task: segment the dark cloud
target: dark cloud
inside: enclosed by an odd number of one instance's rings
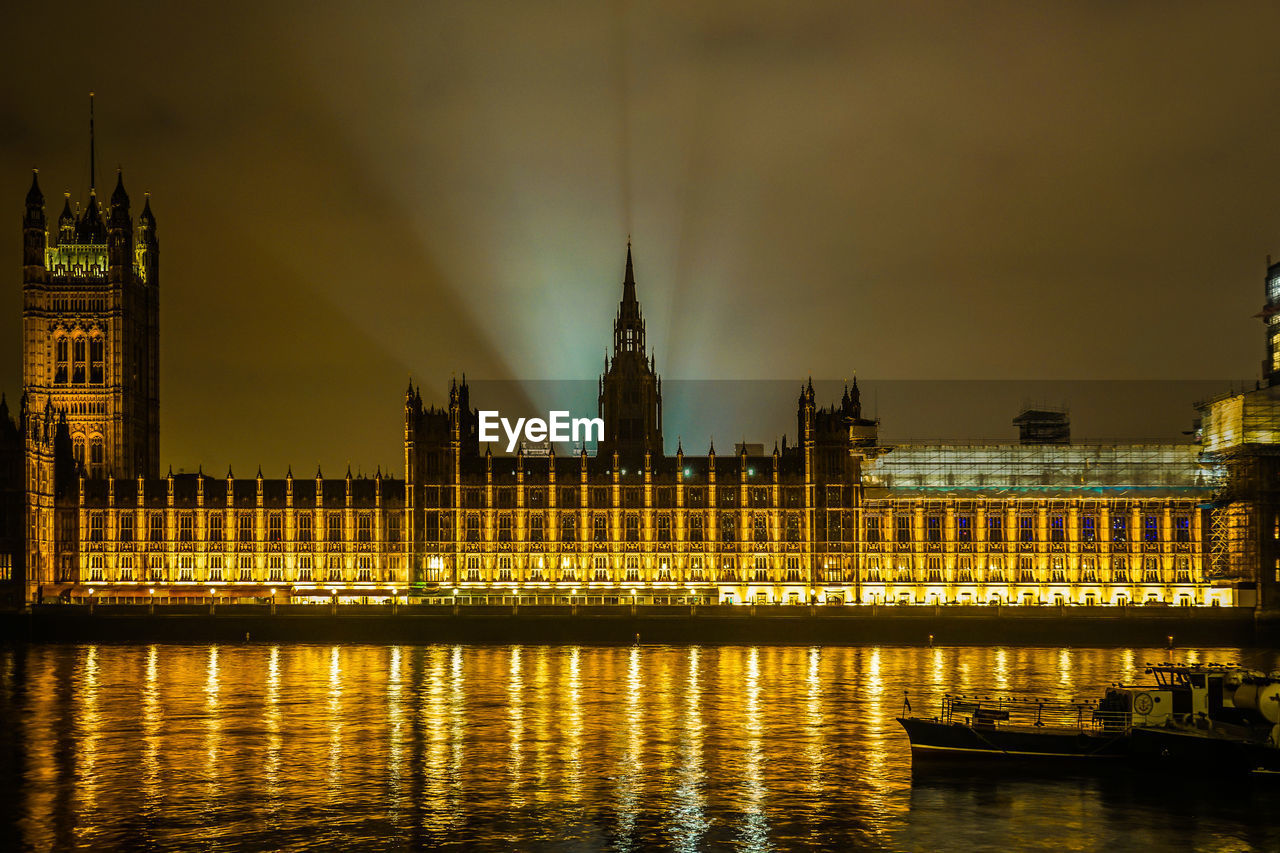
[[[6,12],[0,123],[0,198],[12,199],[12,239],[0,242],[0,264],[15,285],[0,292],[6,326],[0,388],[18,389],[18,210],[34,164],[48,196],[86,192],[85,93],[97,89],[100,170],[123,164],[130,191],[152,190],[163,242],[162,456],[178,465],[305,462],[399,464],[399,395],[409,372],[439,396],[453,373],[494,378],[590,378],[598,369],[616,302],[626,234],[634,236],[640,291],[660,369],[670,377],[730,379],[860,376],[887,379],[1199,379],[1252,375],[1262,352],[1256,313],[1265,253],[1280,249],[1280,177],[1273,142],[1280,137],[1280,61],[1269,40],[1280,20],[1275,4],[432,3],[155,5],[27,4]]]

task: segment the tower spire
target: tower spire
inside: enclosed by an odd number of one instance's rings
[[[605,370],[599,382],[599,412],[605,423],[605,434],[597,449],[597,458],[608,458],[610,454],[621,452],[624,456],[639,459],[647,446],[650,452],[662,453],[661,414],[661,393],[655,370],[655,362],[646,356],[645,325],[637,297],[630,237],[628,237],[622,297],[614,324],[614,342],[612,359],[606,353]]]
[[[624,280],[624,290],[622,302],[625,304],[633,304],[637,302],[631,247],[631,240],[628,236],[627,247],[627,251]]]
[[[89,132],[90,154],[90,192],[92,193],[96,188],[96,177],[95,170],[96,162],[95,149],[94,116],[94,92],[89,92]]]

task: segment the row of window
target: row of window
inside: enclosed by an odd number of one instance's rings
[[[891,541],[906,544],[916,540],[913,515],[904,514],[885,516],[872,514],[865,517],[865,541],[875,543]],[[1119,543],[1132,541],[1161,542],[1161,515],[1147,513],[1139,516],[1139,530],[1132,531],[1128,514],[1117,514],[1110,517],[1107,541]],[[1010,541],[1033,543],[1041,539],[1035,515],[1021,514],[1016,517],[1016,528],[1010,536],[1004,515],[988,515],[985,521],[985,541],[995,543]],[[1067,542],[1069,532],[1075,532],[1078,541],[1088,543],[1103,541],[1100,516],[1091,514],[1079,515],[1076,531],[1069,531],[1068,516],[1055,514],[1048,517],[1047,532],[1049,543]],[[962,514],[955,517],[954,541],[964,543],[975,542],[976,520],[973,515]],[[944,518],[939,515],[929,515],[924,518],[923,538],[925,542],[938,543],[944,541]],[[1191,540],[1191,517],[1185,513],[1173,516],[1173,541],[1188,544]]]
[[[616,566],[605,556],[579,566],[572,558],[562,558],[556,570],[541,558],[521,570],[512,556],[499,556],[487,571],[480,556],[468,556],[459,574],[462,582],[558,582],[807,583],[809,579],[800,557],[787,557],[780,566],[772,567],[767,557],[707,561],[695,556],[683,572],[663,559],[652,571],[645,571],[638,556],[627,556]],[[815,581],[829,583],[962,583],[1145,583],[1192,583],[1191,561],[1181,556],[1166,573],[1155,558],[1147,558],[1131,572],[1127,561],[1115,558],[1108,569],[1101,570],[1091,558],[1083,560],[1076,576],[1070,576],[1060,560],[1039,571],[1027,557],[1008,568],[998,559],[978,568],[962,558],[949,577],[940,559],[930,558],[920,567],[901,562],[891,567],[872,557],[861,576],[834,568],[818,569]],[[295,570],[286,572],[284,557],[270,554],[262,567],[248,554],[226,563],[221,555],[211,556],[203,577],[197,577],[194,556],[180,554],[174,562],[159,554],[139,559],[136,577],[134,555],[122,555],[118,560],[114,579],[123,582],[344,582],[398,582],[400,573],[399,559],[390,557],[386,571],[378,572],[370,555],[359,555],[350,568],[336,554],[316,560],[310,555],[299,556]],[[107,569],[104,555],[88,556],[88,581],[104,581]],[[424,581],[447,582],[449,578],[440,558],[429,559]]]
[[[243,555],[233,564],[225,565],[222,556],[211,556],[202,578],[198,577],[194,557],[180,554],[173,565],[161,555],[153,555],[135,565],[132,555],[122,555],[117,563],[113,580],[120,582],[193,582],[218,583],[241,582],[278,583],[320,583],[324,582],[389,583],[400,582],[400,568],[398,559],[390,558],[388,567],[379,572],[371,556],[359,556],[352,567],[345,566],[341,558],[332,555],[318,566],[310,555],[299,557],[296,569],[287,573],[283,558],[278,555],[269,556],[264,566],[259,567],[251,556]],[[89,555],[86,582],[105,582],[109,571],[103,555]]]
[[[955,583],[1036,583],[1045,580],[1051,583],[1098,583],[1104,577],[1113,583],[1160,583],[1166,580],[1159,561],[1153,557],[1146,558],[1131,573],[1128,561],[1122,557],[1112,558],[1109,569],[1100,570],[1096,561],[1089,557],[1082,559],[1074,578],[1061,557],[1054,557],[1047,568],[1039,571],[1030,557],[1023,557],[1007,569],[1004,562],[997,558],[976,569],[968,558],[960,558],[953,572]],[[905,561],[882,565],[877,557],[868,559],[864,580],[868,582],[911,582],[942,583],[947,577],[941,558],[928,558],[922,568]],[[1177,583],[1190,583],[1192,575],[1189,557],[1176,557],[1172,569],[1172,580]]]
[[[236,542],[255,542],[255,512],[242,511],[233,515]],[[144,517],[147,525],[146,542],[164,542],[166,534],[165,511],[147,511]],[[344,541],[344,514],[341,510],[321,514],[325,522],[325,541]],[[355,515],[355,542],[374,542],[374,512],[362,511]],[[285,542],[285,521],[283,512],[268,512],[266,520],[266,542]],[[227,542],[225,514],[215,511],[207,516],[207,542]],[[177,542],[196,542],[195,512],[179,512],[177,519]],[[297,514],[297,542],[316,541],[315,516],[310,512]],[[88,541],[99,542],[106,540],[106,512],[90,512]],[[123,542],[135,541],[135,514],[130,511],[119,514],[117,540]],[[401,514],[397,512],[386,513],[386,541],[399,542],[402,535]]]
[[[73,454],[80,466],[90,466],[95,470],[104,464],[105,459],[104,438],[100,435],[94,435],[86,442],[84,435],[75,435],[73,439]],[[86,459],[86,446],[89,452],[88,459]]]
[[[737,514],[720,515],[717,529],[719,542],[737,542],[741,534],[746,534],[752,542],[770,541],[768,517],[766,513],[753,513],[746,523],[746,530],[741,530]],[[564,542],[579,542],[579,517],[575,512],[560,515],[558,540]],[[625,513],[622,519],[622,540],[628,542],[642,542],[641,513]],[[590,541],[601,542],[610,541],[608,513],[596,512],[591,515]],[[705,515],[693,514],[688,517],[687,541],[702,542],[708,538],[708,527]],[[469,511],[464,518],[464,541],[482,542],[482,513]],[[655,542],[673,542],[673,518],[669,512],[656,515],[654,532]],[[527,542],[546,542],[546,522],[543,514],[532,514],[528,517]],[[497,515],[496,538],[500,543],[514,541],[514,516],[510,512]],[[801,517],[799,513],[787,513],[784,522],[786,541],[801,542]],[[434,541],[439,537],[430,533],[439,523],[430,517],[427,521],[428,541]]]
[[[661,561],[651,572],[643,569],[638,556],[626,556],[619,567],[612,567],[608,558],[601,556],[580,567],[572,558],[562,558],[558,568],[549,567],[543,559],[537,559],[521,571],[511,556],[499,556],[489,570],[484,569],[480,556],[468,556],[459,574],[461,582],[571,582],[642,583],[651,581],[679,583],[750,582],[772,583],[776,581],[802,583],[808,580],[799,557],[787,557],[781,569],[771,570],[767,557],[758,556],[743,563],[740,574],[738,559],[731,557],[722,558],[716,567],[706,565],[701,557],[693,557],[684,571],[673,569],[669,561]],[[436,564],[429,564],[427,580],[446,580],[444,571]],[[821,573],[831,583],[845,580],[844,573],[834,570]]]
[[[771,541],[768,513],[751,513],[744,523],[736,513],[719,514],[718,523],[711,530],[703,513],[689,514],[685,541],[703,542],[714,532],[719,542]],[[875,544],[889,541],[888,521],[893,521],[892,541],[906,545],[917,540],[912,515],[889,517],[870,515],[865,518],[864,541]],[[1040,541],[1035,516],[1019,516],[1015,537],[1006,537],[1004,516],[987,517],[984,541],[991,543]],[[822,514],[820,531],[827,541],[849,541],[851,512],[829,511]],[[254,542],[256,520],[254,511],[235,512],[235,541]],[[609,513],[595,511],[590,518],[589,541],[602,542],[611,541]],[[566,512],[559,517],[559,542],[580,542],[579,514]],[[326,541],[343,541],[344,512],[317,513],[326,524],[324,531]],[[265,541],[280,542],[286,540],[284,512],[269,512],[266,520]],[[298,513],[296,541],[307,542],[318,540],[315,513]],[[642,542],[641,513],[624,513],[622,520],[622,541]],[[152,510],[146,514],[148,542],[165,541],[165,512]],[[355,542],[373,542],[374,514],[365,510],[356,514]],[[802,514],[791,512],[783,514],[783,539],[791,543],[802,540]],[[1140,542],[1161,542],[1160,516],[1147,514],[1141,517]],[[464,518],[464,540],[472,542],[483,541],[482,512],[467,512]],[[542,542],[547,540],[546,519],[542,512],[528,515],[527,542]],[[673,518],[671,513],[656,514],[653,538],[659,542],[673,542]],[[195,513],[183,512],[178,515],[177,542],[196,541]],[[1079,517],[1079,542],[1099,542],[1098,516],[1086,515]],[[496,541],[509,542],[515,539],[514,513],[499,513],[496,520]],[[966,543],[975,541],[974,518],[963,515],[956,517],[954,541]],[[944,542],[943,520],[941,516],[925,516],[924,541],[930,543]],[[106,540],[106,512],[90,512],[88,541]],[[224,513],[208,514],[208,542],[226,541]],[[1120,543],[1130,542],[1128,517],[1111,518],[1109,542]],[[1191,542],[1191,518],[1185,514],[1173,518],[1173,542]],[[1054,515],[1049,518],[1048,542],[1067,542],[1066,518]],[[125,512],[119,516],[118,541],[135,541],[135,514]],[[395,542],[401,540],[401,514],[391,511],[387,514],[386,539]],[[439,519],[435,513],[427,513],[425,534],[428,541],[440,541]]]
[[[103,384],[105,380],[105,340],[98,336],[87,338],[80,336],[69,338],[62,336],[55,340],[54,383],[61,385]]]
[[[619,503],[614,503],[614,488],[609,486],[588,487],[584,503],[582,489],[577,486],[566,486],[559,489],[557,507],[569,509],[590,508],[604,509],[617,507],[644,508],[644,488],[635,486],[619,487]],[[463,487],[462,504],[464,509],[514,508],[516,504],[516,489],[508,487],[493,488],[491,499],[485,487]],[[721,508],[750,507],[769,507],[773,505],[771,487],[752,487],[747,490],[745,503],[737,485],[726,485],[717,489],[715,505]],[[684,486],[684,506],[690,508],[706,508],[709,504],[709,489],[704,486]],[[548,487],[532,486],[525,488],[525,506],[534,509],[547,508],[549,497]],[[659,486],[652,489],[652,507],[674,508],[676,504],[675,486]],[[782,506],[799,508],[804,506],[804,488],[793,486],[780,488]],[[839,504],[838,496],[828,496],[828,504]],[[839,491],[845,487],[830,487]]]

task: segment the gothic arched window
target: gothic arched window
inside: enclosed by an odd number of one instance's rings
[[[85,382],[86,370],[86,340],[82,337],[76,337],[73,342],[72,384],[82,384]]]
[[[61,336],[56,339],[55,346],[55,371],[54,382],[57,384],[64,384],[68,381],[69,369],[69,341],[65,336]]]
[[[105,372],[104,365],[104,357],[105,347],[103,337],[96,336],[90,340],[89,348],[90,362],[89,381],[93,384],[103,384]]]

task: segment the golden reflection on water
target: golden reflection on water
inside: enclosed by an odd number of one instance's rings
[[[641,651],[639,647],[632,647],[629,652],[627,664],[624,729],[625,733],[625,745],[620,757],[620,763],[615,771],[617,782],[616,792],[617,804],[617,843],[620,850],[629,850],[633,848],[638,804],[640,796],[639,786],[644,770],[641,748],[643,736],[643,726],[641,704],[644,697],[641,676]]]
[[[394,819],[403,813],[407,803],[405,786],[406,736],[406,704],[403,694],[402,651],[399,646],[389,649],[387,666],[388,678],[386,698],[386,710],[388,722],[387,741],[387,784],[389,812]],[[278,652],[278,647],[272,650]]]
[[[703,798],[703,771],[702,748],[704,728],[700,705],[701,690],[699,684],[700,650],[695,647],[689,650],[687,657],[683,709],[683,726],[677,735],[678,751],[678,773],[675,794],[673,799],[672,836],[675,849],[682,851],[693,851],[699,849],[699,841],[706,829]]]
[[[523,749],[525,738],[523,708],[523,693],[524,687],[521,669],[521,646],[511,647],[507,692],[509,755],[509,778],[510,804],[513,809],[522,808],[525,804],[523,770]]]
[[[218,838],[231,846],[326,850],[394,837],[422,846],[445,843],[503,849],[545,842],[584,849],[845,847],[938,848],[966,826],[975,838],[1012,822],[1029,827],[1026,842],[1041,843],[1056,819],[1083,848],[1101,846],[1106,837],[1091,835],[1091,815],[1101,810],[1094,787],[975,799],[964,786],[913,785],[908,745],[895,720],[908,690],[915,713],[936,713],[936,694],[944,690],[1090,697],[1111,681],[1130,679],[1135,663],[1158,659],[1161,650],[922,648],[321,646],[238,645],[41,647],[4,653],[2,696],[22,746],[0,755],[14,783],[10,791],[24,843],[35,848],[189,847],[200,838]],[[1179,659],[1240,660],[1240,650],[1179,651]],[[1255,654],[1249,664],[1263,670],[1280,667],[1277,653]]]
[[[280,675],[280,646],[272,646],[269,652],[265,682],[264,725],[266,736],[266,751],[264,763],[264,774],[268,801],[273,804],[278,803],[280,794],[279,783],[281,748]]]
[[[206,655],[204,692],[205,750],[205,765],[202,772],[206,783],[205,799],[210,803],[216,803],[220,795],[221,784],[223,780],[220,765],[221,731],[223,721],[219,706],[219,694],[220,686],[218,660],[218,646],[208,647]]]
[[[821,649],[816,647],[808,650],[807,656],[805,738],[804,752],[808,770],[810,791],[820,791],[823,781],[824,741],[824,720],[822,710],[825,687],[821,674]]]
[[[99,783],[97,760],[97,749],[102,730],[99,708],[99,698],[100,685],[98,677],[97,646],[89,646],[84,649],[83,669],[79,686],[84,695],[83,710],[78,729],[77,748],[78,775],[80,779],[79,790],[85,811],[91,814],[97,809],[97,794]]]
[[[568,671],[565,716],[565,771],[564,788],[565,798],[570,802],[579,802],[582,796],[583,713],[581,689],[581,649],[574,647],[568,650]]]
[[[743,772],[744,794],[744,817],[741,830],[740,845],[744,850],[757,851],[768,849],[768,822],[765,810],[766,789],[761,778],[762,750],[761,742],[762,732],[760,697],[761,688],[760,677],[759,648],[747,649],[745,685],[744,694],[745,752]]]
[[[144,748],[142,766],[142,788],[145,814],[159,808],[159,794],[160,770],[159,755],[162,744],[160,735],[161,719],[160,713],[161,699],[159,693],[158,674],[159,651],[157,646],[152,645],[147,648],[145,675],[142,697],[142,733]]]
[[[340,795],[342,766],[343,768],[342,741],[345,711],[342,700],[343,690],[341,656],[341,647],[335,646],[330,650],[327,701],[328,756],[326,778],[329,803],[334,802],[336,797]]]

